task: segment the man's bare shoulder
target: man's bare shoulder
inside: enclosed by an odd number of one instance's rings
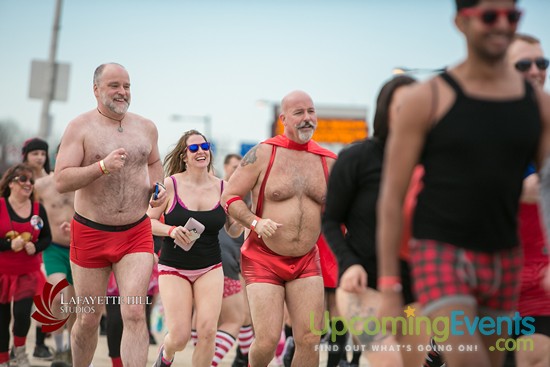
[[[90,121],[94,121],[96,120],[95,115],[95,110],[90,110],[79,115],[69,122],[69,126],[73,126],[79,128],[83,127],[88,125]]]
[[[126,114],[126,118],[130,118],[133,120],[137,121],[147,128],[152,128],[156,129],[156,125],[155,124],[152,120],[140,115],[135,113],[127,112]]]
[[[130,118],[134,123],[139,125],[139,127],[153,139],[158,135],[158,132],[156,124],[151,120],[138,114],[127,112],[126,114],[126,118]]]
[[[81,136],[85,136],[90,129],[94,130],[94,124],[96,120],[93,116],[94,109],[92,110],[81,114],[72,119],[67,125],[64,135],[70,137],[70,140],[76,140],[77,137]]]
[[[419,101],[428,101],[433,97],[433,93],[439,90],[441,86],[441,80],[437,77],[433,77],[433,78],[407,86],[407,91],[404,100],[409,103],[413,103]]]
[[[240,166],[245,167],[252,166],[261,167],[269,156],[271,151],[271,145],[259,143],[248,151],[245,155],[241,161]]]

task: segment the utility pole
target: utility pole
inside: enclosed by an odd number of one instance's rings
[[[40,125],[38,136],[46,140],[48,140],[51,130],[50,107],[51,101],[54,99],[56,74],[57,73],[56,60],[58,37],[60,26],[60,21],[62,4],[62,0],[56,0],[56,4],[50,49],[48,62],[47,66],[46,77],[47,82],[45,86],[46,90],[46,93],[44,93],[42,110],[41,114]]]

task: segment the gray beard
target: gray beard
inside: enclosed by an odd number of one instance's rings
[[[127,111],[129,106],[128,102],[124,107],[121,108],[119,108],[113,103],[111,103],[106,106],[113,112],[119,114],[125,114]]]
[[[298,136],[301,141],[308,142],[313,137],[314,131],[313,129],[311,132],[305,132],[300,129],[298,129]]]

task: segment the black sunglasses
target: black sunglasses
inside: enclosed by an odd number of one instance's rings
[[[205,143],[197,144],[192,144],[187,147],[187,148],[190,152],[195,153],[199,150],[199,146],[203,151],[209,151],[210,149],[210,143],[208,142],[203,142]]]
[[[507,20],[510,25],[516,25],[519,21],[521,17],[522,13],[520,10],[514,8],[506,9],[498,8],[500,9],[486,9],[480,8],[473,7],[469,8],[465,8],[459,11],[459,14],[466,16],[476,16],[486,25],[490,26],[495,24],[499,16],[505,16]]]
[[[538,69],[542,71],[547,69],[550,63],[549,59],[542,57],[537,57],[539,58],[531,59],[522,59],[515,63],[515,67],[518,71],[523,72],[525,72],[529,70],[534,62]]]
[[[26,183],[28,180],[32,186],[35,182],[34,179],[25,175],[21,175],[13,178],[13,181],[16,181],[22,184]]]

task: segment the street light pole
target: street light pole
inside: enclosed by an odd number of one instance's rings
[[[392,70],[392,74],[397,75],[405,74],[426,73],[437,73],[442,72],[446,70],[446,67],[433,69],[427,68],[416,68],[398,67],[394,67]]]
[[[50,105],[54,97],[55,90],[56,70],[56,57],[58,37],[60,26],[60,21],[62,4],[62,0],[56,0],[56,6],[49,55],[46,71],[46,78],[47,82],[45,87],[47,92],[44,94],[39,131],[38,136],[48,141],[48,139],[51,132]]]

